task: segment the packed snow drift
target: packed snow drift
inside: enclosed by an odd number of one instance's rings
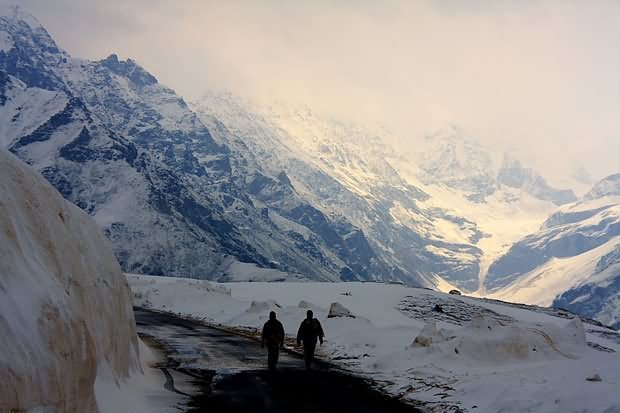
[[[150,376],[143,380],[130,290],[110,247],[95,221],[75,206],[65,201],[46,180],[5,150],[0,149],[0,411],[92,412],[113,413],[120,411],[110,402],[122,395],[121,386],[153,392],[162,385]],[[135,394],[126,400],[124,407],[142,406],[138,401],[144,398],[144,394]],[[152,411],[132,409],[132,413]]]

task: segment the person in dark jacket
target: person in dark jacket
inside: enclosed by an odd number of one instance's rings
[[[297,344],[299,347],[303,341],[304,353],[304,357],[306,369],[309,370],[312,362],[316,345],[318,339],[321,345],[323,344],[324,333],[321,325],[318,319],[313,318],[313,312],[310,310],[307,311],[307,318],[302,321],[297,334]]]
[[[272,310],[269,315],[269,320],[264,325],[261,337],[261,346],[264,348],[267,344],[268,356],[268,367],[270,371],[275,371],[279,356],[279,349],[284,346],[284,336],[285,336],[283,327],[280,321],[276,319],[276,313]]]

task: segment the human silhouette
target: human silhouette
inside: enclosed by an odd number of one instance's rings
[[[261,346],[264,348],[267,344],[268,356],[268,369],[271,371],[275,371],[279,356],[279,348],[284,346],[284,330],[280,321],[276,319],[276,313],[272,310],[269,314],[269,320],[264,325],[261,337]]]
[[[317,341],[317,338],[322,346],[324,334],[322,327],[318,319],[313,318],[313,312],[308,309],[306,319],[303,320],[300,325],[297,336],[297,344],[299,347],[303,341],[304,353],[304,357],[306,369],[309,370],[312,362]]]

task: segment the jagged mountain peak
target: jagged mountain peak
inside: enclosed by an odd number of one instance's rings
[[[523,166],[520,161],[508,154],[506,154],[502,165],[498,173],[498,183],[513,188],[522,188],[539,199],[550,201],[557,205],[561,205],[573,202],[577,200],[577,198],[573,191],[569,189],[556,189],[550,186],[542,176],[532,169]]]
[[[41,29],[45,31],[42,25],[35,16],[29,13],[17,4],[0,4],[0,17],[17,23],[24,24],[28,26],[32,29]]]
[[[52,37],[37,19],[17,5],[5,6],[0,5],[0,32],[2,34],[0,50],[6,52],[17,46],[21,48],[27,47],[32,51],[57,54],[61,54],[67,57],[67,53],[60,49]]]
[[[13,74],[29,86],[52,90],[62,89],[66,91],[65,83],[61,77],[52,67],[67,64],[70,60],[70,56],[58,47],[56,43],[47,31],[35,18],[18,7],[4,8],[5,14],[0,16],[0,70]]]
[[[463,129],[455,125],[451,125],[426,136],[424,140],[424,145],[418,154],[417,161],[421,172],[420,179],[427,184],[440,183],[453,188],[471,193],[471,200],[482,201],[496,190],[494,161],[489,151],[474,140],[469,138]]]
[[[418,160],[420,171],[420,180],[427,184],[442,184],[457,190],[468,192],[468,199],[475,202],[485,202],[487,198],[495,193],[503,187],[510,189],[527,193],[540,200],[549,201],[557,205],[562,205],[576,200],[577,198],[572,190],[557,189],[550,186],[542,175],[531,168],[525,166],[518,158],[511,154],[494,151],[471,139],[464,130],[456,125],[449,126],[425,137],[425,145],[419,153]]]
[[[130,80],[135,84],[142,87],[158,83],[158,80],[151,74],[133,60],[132,59],[120,60],[116,54],[112,54],[99,62],[102,66],[106,67],[116,74],[127,77]]]
[[[216,263],[221,252],[244,260],[293,272],[308,272],[318,279],[396,279],[429,284],[430,274],[452,277],[470,290],[476,288],[481,251],[476,245],[484,235],[474,221],[448,212],[435,205],[420,206],[431,197],[417,188],[417,180],[408,180],[393,162],[397,155],[381,142],[385,131],[365,124],[334,119],[304,105],[252,105],[230,93],[220,93],[203,102],[208,116],[199,118],[173,90],[166,88],[132,59],[123,60],[114,54],[95,62],[71,60],[65,64],[41,49],[27,49],[32,59],[22,62],[28,70],[19,72],[10,60],[3,61],[10,73],[23,80],[31,73],[55,76],[70,90],[67,95],[78,98],[102,125],[100,133],[90,133],[102,143],[108,129],[135,145],[140,155],[125,167],[145,189],[139,204],[150,209],[154,223],[159,220],[175,233],[175,242],[184,245],[200,237],[211,251],[204,260],[191,255],[192,275]],[[440,168],[437,172],[450,172],[458,178],[470,178],[471,192],[496,189],[496,171],[491,153],[470,138],[459,126],[452,125],[431,136],[439,145],[439,158],[454,169]],[[145,256],[153,249],[139,243],[135,231],[144,227],[115,218],[109,220],[108,233],[120,243],[132,242]],[[135,254],[122,260],[128,268],[165,273],[174,259],[165,255],[150,262]],[[62,159],[79,164],[83,158],[79,149],[88,136],[76,121],[75,144],[63,143],[74,156]],[[25,157],[30,156],[41,143],[32,138],[19,147]],[[110,199],[106,193],[97,201],[78,193],[97,212],[96,202],[106,203]],[[109,206],[106,219],[116,217]],[[103,145],[91,145],[99,154]],[[116,159],[114,154],[96,161]],[[12,55],[21,63],[19,52]],[[47,88],[56,86],[49,80]],[[219,137],[212,140],[211,131]]]
[[[620,173],[609,176],[596,183],[592,189],[584,196],[584,200],[592,200],[610,196],[620,196]]]
[[[570,178],[577,182],[577,183],[591,187],[594,182],[592,176],[588,170],[582,165],[576,161],[572,161],[572,170],[570,174]]]
[[[435,168],[440,168],[447,174],[476,174],[480,173],[485,174],[493,170],[494,166],[492,158],[490,154],[483,146],[466,136],[463,130],[455,126],[447,127],[425,137],[427,147],[425,148],[427,152],[422,155],[422,165],[424,169]]]
[[[438,141],[444,144],[448,142],[456,144],[464,144],[472,146],[483,147],[481,145],[470,137],[464,128],[454,123],[451,123],[446,126],[428,134],[424,137],[428,141]]]

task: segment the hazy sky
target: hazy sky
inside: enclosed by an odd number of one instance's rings
[[[597,177],[620,170],[620,0],[411,0],[399,1],[377,0],[238,1],[172,0],[19,0],[19,4],[37,16],[64,49],[76,56],[98,60],[113,52],[123,58],[132,57],[164,83],[191,99],[211,88],[225,89],[260,100],[279,99],[305,103],[322,111],[356,119],[385,120],[401,137],[400,143],[412,147],[417,137],[451,123],[460,125],[474,137],[501,150],[511,149],[548,174],[559,177],[575,159],[583,164]]]

